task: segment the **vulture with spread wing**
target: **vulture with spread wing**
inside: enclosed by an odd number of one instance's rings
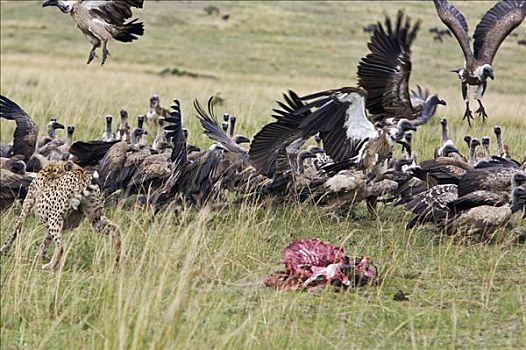
[[[23,156],[23,159],[26,163],[31,158],[35,150],[37,144],[39,128],[38,127],[31,117],[17,104],[4,96],[0,96],[0,117],[9,120],[14,120],[16,123],[16,127],[13,136],[13,145],[9,152],[8,156],[11,157],[17,155]]]
[[[407,130],[416,130],[416,126],[423,124],[435,113],[438,104],[446,104],[436,95],[431,95],[420,87],[411,93],[408,87],[411,68],[410,47],[419,28],[419,23],[412,26],[409,18],[405,18],[403,13],[399,12],[394,24],[388,16],[384,24],[378,23],[369,44],[370,53],[362,59],[358,67],[359,87],[345,87],[316,93],[299,98],[293,93],[285,97],[286,104],[280,103],[281,110],[276,110],[276,122],[267,125],[255,136],[249,153],[252,164],[263,173],[271,172],[279,158],[300,147],[305,140],[319,132],[326,152],[334,161],[341,162],[336,165],[340,170],[352,164],[365,171],[378,175],[390,156],[395,142],[399,142]]]
[[[494,74],[492,64],[494,58],[499,47],[504,40],[524,19],[526,15],[526,1],[508,0],[500,1],[487,12],[477,26],[473,36],[474,42],[472,51],[469,42],[469,37],[467,21],[460,11],[446,0],[434,0],[435,7],[441,20],[453,33],[457,39],[465,57],[465,67],[452,71],[457,73],[462,85],[462,93],[466,106],[464,117],[470,125],[473,118],[469,105],[469,86],[477,86],[476,97],[479,107],[476,111],[482,118],[484,122],[487,115],[481,101],[486,89],[488,77],[494,80]]]
[[[52,6],[56,6],[64,13],[69,13],[78,27],[84,34],[93,46],[89,54],[88,65],[96,56],[96,49],[102,46],[102,59],[101,63],[103,66],[110,52],[107,49],[107,44],[110,39],[114,39],[122,42],[131,42],[137,39],[144,34],[144,27],[142,22],[137,22],[137,18],[127,22],[125,21],[132,17],[132,7],[139,8],[143,7],[144,0],[43,0],[42,7]]]
[[[399,11],[396,18],[396,23],[392,22],[390,18],[386,17],[384,24],[378,23],[368,45],[370,53],[361,59],[357,72],[359,86],[367,91],[366,108],[371,115],[370,119],[374,122],[385,122],[385,120],[391,120],[410,119],[414,125],[421,125],[434,115],[438,104],[446,105],[445,101],[440,99],[436,94],[431,95],[427,90],[417,86],[417,90],[409,90],[409,81],[412,67],[411,58],[411,46],[420,28],[420,20],[413,25],[409,17],[404,18],[403,12]]]

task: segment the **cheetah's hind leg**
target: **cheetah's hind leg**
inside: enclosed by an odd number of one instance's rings
[[[48,221],[48,236],[51,236],[55,243],[55,250],[50,262],[42,266],[42,269],[45,270],[54,269],[58,264],[63,254],[64,248],[62,237],[63,220],[57,217],[55,220]]]
[[[30,184],[30,188],[22,206],[22,210],[20,214],[15,223],[15,226],[12,233],[9,237],[4,243],[0,249],[0,256],[7,254],[8,251],[16,238],[21,231],[22,227],[26,220],[28,215],[30,214],[34,206],[36,201],[34,188]]]
[[[116,255],[115,260],[115,265],[119,264],[121,253],[121,236],[119,227],[108,219],[103,212],[103,205],[99,197],[96,193],[94,193],[87,196],[83,197],[82,206],[81,205],[82,210],[90,222],[94,230],[102,234],[111,236]]]

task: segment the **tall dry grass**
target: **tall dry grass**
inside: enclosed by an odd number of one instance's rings
[[[336,223],[308,204],[273,207],[269,203],[232,205],[196,211],[188,209],[179,214],[168,208],[153,216],[136,205],[132,198],[108,210],[108,216],[122,227],[124,256],[121,268],[112,269],[113,252],[109,238],[95,234],[87,223],[68,235],[63,267],[55,273],[42,272],[35,253],[45,231],[31,218],[11,254],[1,260],[1,348],[106,348],[156,349],[167,348],[405,348],[522,348],[526,346],[525,247],[512,244],[475,245],[438,237],[432,226],[406,232],[406,214],[399,208],[381,207],[378,218],[371,218],[360,205],[355,216]],[[514,155],[518,158],[525,154],[526,144],[522,105],[526,90],[522,82],[524,50],[511,39],[504,43],[495,62],[496,81],[492,81],[484,100],[490,115],[489,123],[470,129],[460,121],[463,110],[459,84],[448,70],[460,66],[462,59],[453,39],[438,46],[426,29],[440,24],[430,3],[412,2],[303,2],[211,3],[232,16],[228,21],[206,15],[203,10],[210,2],[148,2],[140,15],[147,25],[147,35],[132,45],[110,44],[111,57],[106,67],[83,64],[90,46],[64,14],[42,10],[37,2],[1,1],[1,92],[19,103],[44,129],[51,115],[77,127],[77,140],[100,137],[105,114],[117,115],[123,107],[133,116],[146,111],[149,95],[159,93],[166,106],[173,97],[182,102],[185,126],[190,129],[190,141],[203,147],[209,144],[193,115],[191,103],[220,92],[225,102],[216,109],[238,116],[240,131],[252,135],[268,121],[275,101],[289,87],[301,93],[355,84],[355,66],[366,51],[367,36],[360,27],[403,8],[413,17],[423,19],[422,29],[414,46],[412,83],[427,86],[449,102],[447,108],[440,108],[436,117],[414,135],[419,159],[430,157],[439,141],[439,117],[448,117],[451,133],[463,151],[462,135],[492,135],[493,124],[500,123]],[[349,293],[325,290],[314,293],[277,293],[261,286],[265,276],[279,267],[280,251],[293,239],[315,237],[343,245],[350,255],[372,255],[382,274],[381,284]],[[490,3],[457,3],[467,15],[470,28]],[[1,212],[0,238],[7,237],[20,207]],[[159,75],[167,67],[205,75],[199,78]],[[11,122],[0,120],[2,142],[9,142],[14,128]],[[410,301],[401,303],[392,300],[398,289],[408,294]],[[523,26],[517,30],[522,39],[526,33]]]

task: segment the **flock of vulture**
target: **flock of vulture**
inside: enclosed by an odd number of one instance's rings
[[[517,237],[526,237],[519,224],[525,217],[526,195],[526,159],[513,159],[500,127],[494,127],[495,138],[464,136],[470,153],[462,156],[457,145],[449,136],[447,120],[441,119],[442,143],[437,145],[434,158],[418,161],[412,147],[412,140],[417,129],[433,117],[439,105],[446,105],[445,101],[419,86],[414,90],[409,89],[411,66],[411,47],[420,28],[420,22],[413,22],[400,11],[395,18],[386,17],[384,22],[374,26],[368,47],[370,52],[360,60],[357,69],[357,86],[332,89],[301,96],[292,91],[286,93],[273,111],[273,120],[251,138],[236,133],[236,117],[225,113],[219,119],[214,110],[214,99],[210,98],[206,106],[194,101],[196,116],[212,144],[207,150],[191,145],[188,130],[184,128],[179,100],[174,100],[170,109],[162,107],[158,96],[152,95],[147,113],[131,120],[123,109],[116,127],[112,116],[106,116],[100,137],[89,141],[74,141],[74,126],[67,126],[67,139],[61,139],[56,132],[65,127],[55,119],[49,121],[46,135],[40,136],[36,123],[22,108],[5,96],[0,97],[0,117],[16,122],[13,143],[0,146],[0,204],[2,211],[23,198],[30,183],[41,169],[56,161],[71,160],[82,167],[99,173],[99,185],[105,196],[125,197],[136,195],[140,204],[156,211],[164,207],[175,209],[185,206],[203,207],[208,204],[245,201],[270,203],[280,205],[292,202],[312,203],[329,215],[338,218],[346,217],[362,201],[374,216],[378,204],[403,206],[413,214],[406,228],[431,223],[448,234],[485,240],[504,227],[515,231]],[[484,120],[487,115],[481,102],[488,77],[494,79],[491,63],[501,42],[526,17],[525,1],[501,1],[488,11],[475,30],[474,51],[470,48],[466,20],[456,8],[444,0],[434,0],[438,15],[458,40],[466,59],[466,66],[455,71],[461,80],[466,106],[465,118],[470,124],[473,117],[469,105],[469,86],[477,86],[478,113]],[[103,16],[108,37],[100,37],[93,32],[85,33],[93,44],[88,63],[95,58],[95,49],[102,46],[103,64],[108,55],[106,44],[110,37],[129,42],[143,33],[143,26],[135,21],[124,23],[131,15],[130,7],[143,7],[140,0],[97,2],[46,0],[44,6],[56,6],[73,17],[80,29],[91,31],[89,16]],[[146,143],[144,134],[155,133],[153,143]],[[402,156],[394,157],[395,145],[402,146]],[[121,25],[116,29],[111,29],[112,22]]]

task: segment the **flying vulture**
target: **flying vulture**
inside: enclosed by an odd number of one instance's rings
[[[137,19],[126,22],[132,15],[132,7],[139,8],[143,7],[144,0],[100,0],[96,1],[90,0],[45,0],[41,3],[43,7],[52,6],[56,6],[64,13],[69,13],[78,27],[92,44],[87,63],[91,63],[96,56],[96,49],[102,46],[102,59],[101,64],[104,65],[109,54],[107,48],[107,44],[110,39],[114,39],[122,42],[131,42],[137,39],[144,34],[144,27],[142,22],[137,22]]]
[[[526,15],[526,1],[508,0],[500,1],[487,12],[477,26],[473,36],[474,41],[472,50],[469,43],[469,37],[467,21],[460,11],[446,0],[433,0],[438,14],[442,21],[453,33],[457,39],[465,57],[465,67],[451,71],[457,73],[462,85],[462,92],[466,107],[464,117],[471,127],[472,112],[469,107],[469,86],[477,86],[476,97],[479,107],[476,111],[482,118],[484,122],[487,115],[481,101],[486,89],[488,77],[494,80],[494,73],[492,65],[493,60],[499,47],[504,40],[524,19]]]
[[[386,17],[384,24],[379,22],[367,46],[371,52],[361,59],[357,69],[358,85],[367,92],[366,107],[371,116],[371,122],[381,122],[391,118],[395,120],[406,119],[412,120],[415,125],[423,124],[434,115],[438,104],[446,105],[445,101],[439,99],[437,95],[430,95],[428,91],[418,86],[416,91],[409,91],[409,80],[412,66],[411,59],[411,46],[420,27],[420,20],[413,25],[409,17],[405,18],[403,12],[399,11],[396,18],[396,23],[392,22],[390,18]]]

